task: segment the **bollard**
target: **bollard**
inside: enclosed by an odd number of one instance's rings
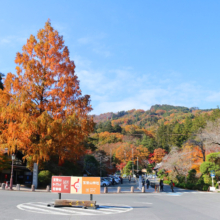
[[[118,187],[117,189],[117,193],[120,193],[121,191],[121,187]]]
[[[104,187],[104,193],[108,193],[108,187]]]
[[[50,192],[50,187],[51,186],[47,185],[46,190],[48,192]]]
[[[145,186],[142,186],[142,193],[145,193]]]
[[[134,186],[131,186],[131,193],[134,193]]]
[[[20,184],[17,184],[16,186],[16,190],[20,191]]]
[[[35,191],[35,186],[33,185],[31,185],[31,191]]]
[[[2,186],[2,190],[5,190],[5,183],[2,183],[1,188]]]

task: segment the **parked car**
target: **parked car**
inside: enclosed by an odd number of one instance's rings
[[[112,177],[104,177],[104,179],[110,182],[111,185],[112,183]]]
[[[110,178],[114,178],[116,184],[117,184],[121,181],[120,180],[118,177],[114,176],[110,176]]]
[[[120,178],[116,177],[114,177],[115,181],[117,184],[120,183]]]
[[[109,181],[102,179],[101,180],[101,186],[105,186],[103,187],[108,186],[110,185],[109,182]]]

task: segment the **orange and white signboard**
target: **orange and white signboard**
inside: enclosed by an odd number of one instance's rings
[[[100,177],[83,177],[57,176],[52,176],[51,192],[65,193],[78,194],[100,194]]]
[[[100,194],[100,177],[83,177],[82,180],[82,194]]]

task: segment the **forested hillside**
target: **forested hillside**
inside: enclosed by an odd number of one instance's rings
[[[215,109],[201,110],[195,107],[191,108],[167,105],[154,105],[148,111],[138,110],[121,111],[117,113],[109,113],[93,116],[96,124],[94,132],[90,135],[91,143],[97,149],[92,153],[102,166],[103,172],[112,172],[120,169],[123,173],[130,174],[132,167],[132,161],[136,170],[143,168],[147,168],[148,172],[152,172],[152,168],[163,160],[164,170],[168,171],[174,180],[177,180],[177,176],[183,176],[187,177],[189,170],[194,169],[197,174],[201,176],[200,166],[205,160],[206,156],[211,153],[220,150],[214,145],[207,145],[205,140],[201,135],[207,133],[207,128],[208,124],[217,122],[220,117],[220,109]],[[205,184],[203,179],[202,187]],[[139,163],[137,168],[137,159]]]

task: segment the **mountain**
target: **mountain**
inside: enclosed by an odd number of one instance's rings
[[[176,106],[164,104],[162,105],[157,104],[152,106],[149,110],[135,109],[134,109],[127,111],[120,111],[116,113],[110,112],[98,115],[93,115],[95,123],[99,124],[101,122],[111,121],[112,125],[119,125],[123,127],[127,125],[136,125],[140,127],[140,128],[144,128],[148,129],[153,126],[157,125],[159,123],[164,122],[164,124],[172,123],[173,122],[178,121],[179,123],[183,123],[186,118],[190,118],[193,119],[196,115],[205,114],[210,114],[212,111],[212,109],[203,110],[199,110],[199,109],[200,108],[196,107],[189,108],[181,106]]]

